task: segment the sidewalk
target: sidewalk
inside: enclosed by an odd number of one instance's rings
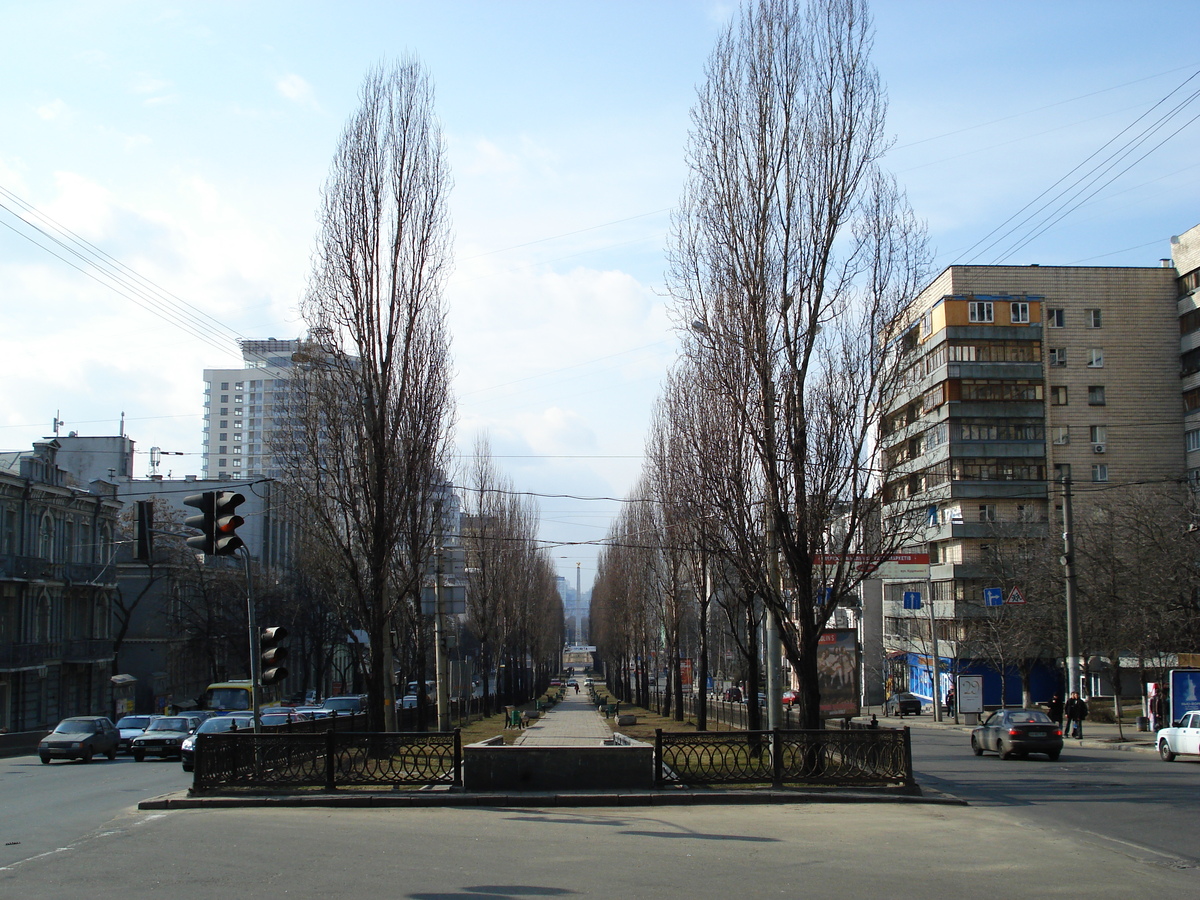
[[[601,746],[612,739],[613,732],[608,723],[592,704],[586,692],[575,693],[573,687],[564,693],[564,700],[543,712],[542,716],[532,722],[514,742],[515,745],[553,747],[584,746]]]
[[[1114,750],[1153,753],[1157,752],[1155,734],[1151,732],[1138,732],[1133,724],[1123,726],[1124,740],[1122,740],[1117,725],[1087,721],[1083,725],[1083,739],[1079,740],[1064,736],[1064,748]],[[962,716],[957,724],[953,717],[943,714],[943,723],[935,722],[931,713],[926,712],[919,716],[885,717],[881,707],[869,707],[864,709],[859,721],[869,721],[873,713],[881,726],[889,727],[907,726],[959,731],[969,736],[974,726],[963,724]]]

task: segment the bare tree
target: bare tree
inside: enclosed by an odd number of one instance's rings
[[[298,520],[332,551],[327,558],[342,589],[335,601],[344,627],[366,632],[370,727],[377,729],[396,727],[390,625],[403,606],[414,619],[419,613],[420,581],[436,535],[434,504],[443,487],[453,410],[449,348],[442,289],[449,261],[448,179],[443,138],[433,112],[433,86],[420,63],[410,59],[369,71],[362,88],[361,105],[346,126],[322,194],[321,225],[313,272],[301,309],[311,334],[286,420],[281,422],[274,442],[298,501]]]
[[[669,285],[686,352],[702,368],[729,368],[747,391],[732,396],[751,442],[770,558],[779,555],[782,578],[771,576],[772,566],[759,567],[753,584],[780,630],[783,648],[800,681],[799,718],[806,727],[818,726],[817,640],[837,604],[863,577],[848,555],[863,548],[874,514],[873,500],[882,463],[873,439],[875,417],[894,388],[899,371],[879,344],[924,279],[927,260],[924,235],[893,181],[877,165],[884,152],[884,92],[869,59],[873,35],[864,0],[762,0],[748,4],[717,42],[695,107],[688,156],[692,174],[673,228]],[[890,545],[870,548],[883,556]],[[788,603],[785,582],[796,599]]]

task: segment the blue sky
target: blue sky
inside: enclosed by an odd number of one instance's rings
[[[9,37],[0,64],[0,184],[0,203],[15,209],[13,194],[216,321],[202,327],[210,342],[157,318],[26,240],[34,234],[11,213],[0,209],[0,348],[7,378],[0,399],[0,449],[22,449],[49,433],[54,412],[81,434],[115,434],[122,411],[138,449],[137,475],[146,475],[151,445],[186,455],[166,458],[174,477],[199,472],[202,369],[237,363],[235,337],[294,337],[302,331],[295,309],[308,273],[317,195],[367,67],[406,52],[421,58],[435,80],[455,184],[456,270],[447,290],[456,359],[460,442],[468,451],[478,430],[489,429],[500,462],[521,489],[548,495],[623,496],[638,475],[644,428],[675,345],[663,299],[663,236],[686,174],[683,159],[690,107],[713,41],[736,5],[710,2],[451,2],[0,2],[0,29]],[[888,88],[895,145],[887,160],[930,230],[939,265],[1001,261],[978,242],[1200,68],[1200,54],[1190,48],[1189,4],[1102,2],[891,2],[876,2],[876,64]],[[1200,125],[1188,125],[1051,229],[1004,260],[1011,263],[1153,265],[1169,253],[1168,238],[1200,222],[1200,163],[1194,150]],[[616,504],[543,498],[543,538],[567,542],[602,538]],[[568,578],[581,559],[585,586],[593,575],[594,548],[553,550]]]

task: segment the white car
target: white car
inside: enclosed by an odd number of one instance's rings
[[[1159,730],[1157,734],[1157,745],[1160,756],[1165,762],[1173,761],[1177,755],[1200,755],[1200,711],[1192,711],[1185,714],[1177,725]]]

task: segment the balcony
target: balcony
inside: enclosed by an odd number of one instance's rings
[[[26,557],[9,554],[0,554],[0,579],[13,580],[44,580],[53,579],[55,572],[55,565],[48,560],[37,557]]]
[[[79,664],[89,664],[99,662],[107,662],[113,659],[113,642],[108,639],[76,639],[64,642],[61,646],[61,660],[66,663]]]
[[[116,567],[111,565],[84,563],[68,563],[63,566],[63,579],[72,584],[83,584],[101,586],[115,586],[116,580]]]
[[[0,644],[0,671],[12,671],[35,668],[52,661],[56,663],[61,659],[62,647],[61,642]]]

